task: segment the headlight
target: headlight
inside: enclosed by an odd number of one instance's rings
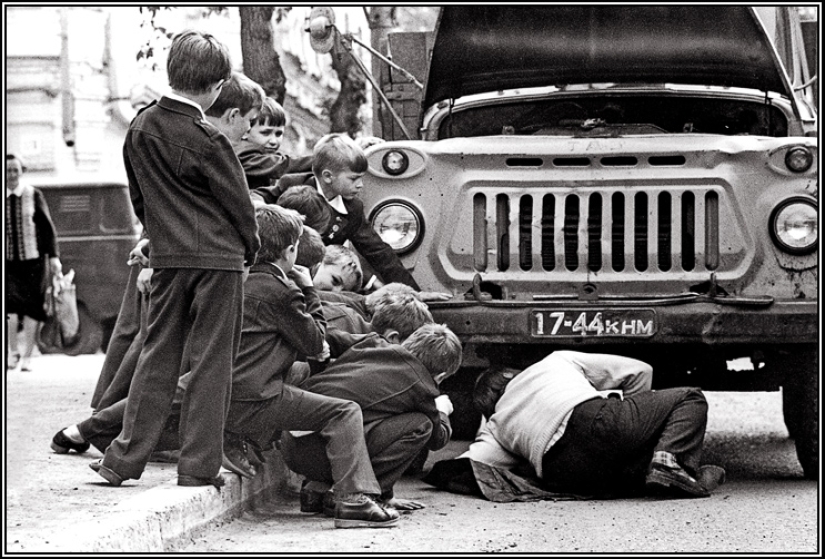
[[[771,231],[775,241],[781,249],[792,254],[807,254],[816,249],[818,241],[818,209],[810,200],[799,198],[794,198],[784,202],[775,209],[771,218]]]
[[[788,150],[785,157],[785,164],[792,172],[803,172],[808,170],[811,166],[813,162],[813,153],[806,147],[797,146]]]
[[[397,176],[403,174],[409,166],[409,159],[404,152],[396,150],[390,150],[382,157],[382,166],[384,171],[391,176]]]
[[[402,202],[390,202],[381,206],[374,212],[371,220],[374,231],[397,253],[402,254],[410,251],[416,247],[423,236],[423,220],[419,212],[414,208]]]

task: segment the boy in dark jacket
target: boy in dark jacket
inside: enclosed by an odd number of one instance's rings
[[[349,240],[353,247],[375,271],[384,283],[399,282],[420,290],[418,285],[392,249],[375,233],[365,216],[363,203],[358,197],[359,190],[363,187],[362,178],[368,166],[363,150],[345,134],[329,134],[319,140],[313,151],[312,174],[306,175],[295,174],[282,177],[275,187],[254,189],[252,196],[265,203],[278,203],[278,197],[290,187],[301,184],[310,184],[332,209],[332,218],[329,229],[320,231],[326,245],[341,245]]]
[[[247,439],[259,447],[266,447],[280,430],[289,429],[316,431],[322,442],[321,450],[331,467],[331,477],[336,486],[335,523],[336,528],[383,527],[395,525],[399,517],[396,511],[379,506],[371,496],[380,494],[380,489],[371,467],[363,436],[361,410],[352,402],[310,393],[285,383],[284,379],[300,353],[312,357],[324,352],[325,323],[320,303],[307,269],[294,266],[303,225],[298,212],[272,205],[257,208],[262,241],[258,262],[252,268],[245,284],[243,330],[240,349],[233,371],[232,399],[226,423],[224,467],[241,475],[254,476],[255,472],[248,460],[245,447]]]
[[[364,434],[373,469],[381,488],[381,502],[398,509],[407,510],[423,508],[423,504],[394,497],[393,486],[423,449],[438,450],[448,444],[451,434],[449,416],[453,409],[448,397],[439,393],[438,384],[457,370],[461,360],[461,345],[457,337],[445,326],[432,323],[425,305],[410,295],[397,297],[379,306],[373,319],[373,325],[378,333],[350,337],[355,343],[324,370],[308,378],[300,387],[314,393],[354,401],[361,407],[364,423]],[[281,440],[282,452],[288,467],[315,482],[306,492],[320,493],[330,480],[329,466],[321,450],[320,440],[316,434],[284,433]],[[414,311],[422,307],[427,315]],[[320,501],[317,495],[306,500]]]
[[[279,151],[283,140],[286,122],[286,114],[282,106],[273,99],[267,97],[257,118],[251,122],[252,127],[242,140],[235,145],[236,153],[244,169],[250,189],[265,186],[274,185],[279,178],[287,173],[307,172],[311,170],[312,156],[294,157],[287,156]]]
[[[252,264],[261,243],[244,173],[227,137],[206,120],[204,112],[214,103],[233,69],[227,48],[210,35],[187,30],[174,37],[166,65],[172,92],[141,111],[131,124],[124,145],[124,159],[134,210],[151,239],[150,265],[154,270],[145,340],[130,389],[122,431],[99,462],[91,467],[112,485],[120,485],[124,479],[139,479],[159,438],[173,401],[186,344],[190,347],[191,381],[181,407],[181,455],[178,464],[178,486],[223,485],[218,473],[221,465],[223,424],[228,403],[232,368],[240,337],[245,266]],[[249,128],[249,120],[257,115],[263,95],[258,105],[244,114],[234,114],[239,127]]]

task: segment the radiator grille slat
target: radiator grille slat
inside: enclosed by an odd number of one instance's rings
[[[712,189],[695,190],[672,188],[627,192],[589,189],[582,192],[482,194],[473,195],[473,266],[476,271],[522,271],[536,274],[574,272],[610,273],[673,273],[715,270],[720,267],[720,194]]]

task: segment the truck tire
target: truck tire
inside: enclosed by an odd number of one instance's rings
[[[806,348],[787,354],[784,365],[785,371],[783,402],[784,412],[789,431],[794,439],[798,458],[806,479],[818,480],[818,455],[819,433],[818,402],[819,392],[818,357],[817,348]]]

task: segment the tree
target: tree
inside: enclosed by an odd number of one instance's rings
[[[274,14],[279,22],[291,8],[275,8],[267,6],[239,6],[239,12],[241,23],[241,46],[244,72],[247,76],[261,85],[267,94],[283,105],[286,94],[286,78],[280,63],[280,58],[274,44],[272,20]]]

